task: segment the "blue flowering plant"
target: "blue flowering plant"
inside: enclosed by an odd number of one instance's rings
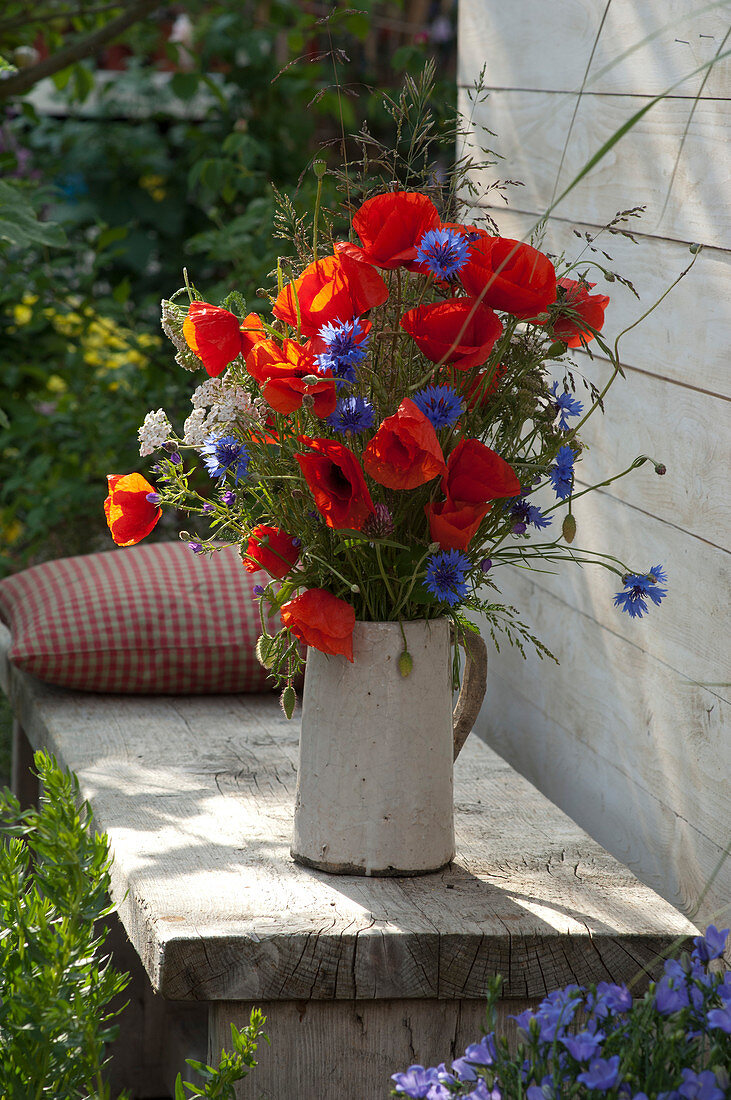
[[[163,329],[174,344],[180,366],[203,374],[180,435],[162,409],[149,413],[139,433],[142,456],[157,454],[154,486],[137,474],[111,477],[107,514],[114,541],[128,546],[148,534],[165,506],[189,515],[198,529],[180,534],[194,553],[215,553],[223,541],[239,544],[244,568],[269,574],[260,597],[267,663],[288,687],[297,670],[297,641],[351,659],[354,621],[400,621],[448,616],[462,640],[478,615],[518,645],[530,640],[542,655],[547,651],[499,596],[499,573],[509,567],[552,568],[558,562],[603,564],[619,578],[615,606],[637,619],[668,592],[661,566],[638,571],[612,556],[575,547],[574,503],[597,486],[579,480],[582,427],[604,405],[609,388],[621,373],[617,350],[602,337],[608,296],[593,292],[592,269],[617,279],[591,242],[577,259],[549,256],[534,245],[500,236],[490,219],[473,222],[474,197],[464,189],[465,160],[441,183],[416,166],[430,163],[427,142],[413,150],[349,163],[347,172],[316,160],[317,198],[311,218],[283,208],[281,227],[295,255],[281,258],[267,293],[272,309],[252,314],[238,291],[214,305],[189,283],[163,304]],[[584,378],[574,353],[597,345],[605,363],[601,386]],[[265,612],[280,614],[282,630],[267,634]],[[400,102],[405,131],[413,124],[407,95]],[[649,462],[661,474],[665,467],[641,455],[623,473]],[[322,194],[325,176],[335,181],[329,208]]]
[[[651,984],[643,998],[635,1000],[627,987],[604,981],[587,989],[574,984],[548,994],[535,1011],[527,1010],[517,1016],[517,1045],[513,1048],[495,1031],[496,1005],[500,992],[500,978],[492,983],[488,1000],[488,1021],[492,1029],[450,1064],[433,1067],[414,1065],[392,1075],[392,1096],[417,1100],[449,1100],[453,1097],[487,1100],[725,1100],[731,1095],[731,971],[721,969],[721,961],[729,931],[711,926],[693,941],[693,949],[665,962],[663,978]]]

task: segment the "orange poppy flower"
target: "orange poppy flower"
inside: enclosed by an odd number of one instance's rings
[[[196,301],[190,303],[187,316],[183,324],[183,335],[189,347],[198,357],[209,375],[215,377],[221,374],[243,349],[242,336],[239,319],[227,310],[204,302]]]
[[[337,321],[347,322],[387,300],[388,290],[384,281],[372,267],[341,251],[317,261],[307,267],[298,279],[284,287],[276,299],[272,311],[276,317],[297,329],[299,305],[299,332],[308,337],[316,335],[324,324]]]
[[[546,311],[556,300],[556,274],[552,263],[545,255],[531,246],[509,238],[491,237],[483,230],[479,230],[479,239],[470,245],[470,261],[459,271],[459,277],[467,293],[480,299],[485,304],[510,313],[521,319],[531,319]]]
[[[404,398],[395,414],[384,420],[371,440],[363,454],[363,468],[374,480],[389,488],[400,489],[410,489],[426,483],[446,470],[443,454],[434,428],[429,420],[410,399]]]
[[[320,418],[328,417],[334,410],[337,402],[336,385],[332,376],[323,376],[315,382],[304,382],[305,377],[319,375],[314,357],[307,348],[292,340],[285,339],[280,346],[272,340],[262,340],[257,342],[248,356],[246,364],[248,372],[261,385],[263,397],[276,412],[288,414],[302,407],[304,397],[313,397],[312,412]]]
[[[244,568],[250,573],[262,568],[275,577],[282,578],[290,572],[299,556],[299,542],[278,527],[261,524],[253,528],[248,540],[243,560]]]
[[[566,278],[558,279],[558,286],[563,291],[558,302],[559,315],[562,308],[569,308],[575,316],[558,316],[553,323],[553,335],[558,339],[563,341],[570,347],[577,347],[594,339],[594,334],[586,325],[598,331],[603,327],[605,310],[609,303],[609,297],[601,294],[593,295],[588,292],[597,284],[581,282]]]
[[[353,660],[353,635],[355,623],[355,611],[349,604],[323,589],[309,589],[282,606],[280,616],[282,623],[298,640],[328,655],[344,655],[352,664]]]
[[[492,309],[472,298],[450,298],[434,304],[419,306],[405,313],[401,320],[401,326],[414,340],[425,356],[433,362],[444,362],[453,366],[457,370],[466,370],[486,362],[493,347],[503,331],[502,323]]]
[[[446,474],[442,481],[442,488],[449,500],[456,504],[477,505],[497,499],[519,496],[521,492],[521,485],[513,469],[494,451],[476,439],[462,439],[448,457]]]
[[[441,550],[454,549],[465,550],[477,531],[484,517],[490,510],[491,504],[465,504],[457,505],[449,499],[441,503],[431,502],[425,506],[425,513],[428,519],[431,539],[439,544]]]
[[[124,475],[107,475],[109,494],[103,504],[107,523],[114,541],[118,546],[128,546],[138,543],[150,533],[160,518],[162,511],[158,504],[147,500],[147,495],[155,493],[154,487],[138,472]]]
[[[377,195],[365,201],[353,217],[353,226],[362,242],[361,255],[362,259],[378,267],[392,269],[414,262],[420,240],[427,231],[437,228],[440,224],[438,211],[429,198],[421,193],[396,191]]]
[[[361,530],[365,522],[374,511],[374,506],[360,465],[356,456],[343,444],[333,440],[313,438],[302,436],[299,441],[318,453],[294,454],[314,498],[316,506],[325,519],[327,525],[335,529]]]

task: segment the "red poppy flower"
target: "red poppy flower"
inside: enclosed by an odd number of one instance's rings
[[[486,362],[493,347],[503,330],[502,324],[492,309],[472,298],[450,298],[434,304],[420,306],[405,313],[401,320],[401,326],[413,338],[424,355],[433,362],[446,362],[458,370],[466,370]]]
[[[299,543],[278,527],[261,524],[253,528],[248,540],[243,561],[244,567],[247,571],[253,573],[262,567],[274,577],[282,578],[292,569],[299,556]]]
[[[246,357],[257,343],[267,338],[261,319],[257,314],[252,312],[246,316],[240,326],[241,338],[241,346],[242,354]]]
[[[600,294],[592,295],[588,292],[597,284],[580,282],[566,278],[558,279],[558,287],[563,289],[564,294],[559,297],[558,306],[559,312],[566,307],[579,316],[559,316],[554,320],[552,331],[556,338],[563,341],[570,347],[576,347],[593,339],[594,333],[588,329],[586,324],[599,331],[603,328],[605,310],[610,301],[609,297]]]
[[[496,499],[517,496],[521,494],[521,485],[513,469],[494,451],[476,439],[462,439],[448,457],[447,472],[442,481],[442,488],[449,500],[457,504],[483,504]]]
[[[328,655],[343,655],[353,663],[353,635],[355,623],[355,611],[349,604],[323,589],[309,589],[282,606],[280,613],[282,623],[298,640]]]
[[[299,441],[318,453],[295,454],[295,457],[314,497],[316,506],[325,519],[327,525],[335,529],[360,530],[368,517],[374,512],[374,506],[358,459],[345,445],[333,440],[313,438],[302,436]]]
[[[556,300],[556,274],[552,263],[546,256],[531,246],[508,238],[492,237],[479,229],[479,239],[471,245],[469,262],[459,271],[459,277],[467,293],[479,298],[487,305],[506,311],[521,319],[530,319],[547,310]]]
[[[329,416],[335,409],[337,398],[335,380],[330,376],[324,376],[313,382],[304,382],[305,377],[312,376],[317,377],[318,372],[315,359],[308,349],[295,341],[285,339],[280,346],[272,340],[262,340],[257,342],[248,356],[246,362],[248,373],[261,385],[263,398],[277,413],[288,414],[302,407],[304,396],[313,397],[313,414],[322,418]]]
[[[388,299],[388,290],[383,280],[372,267],[342,252],[310,264],[296,281],[285,286],[276,299],[272,311],[276,317],[297,329],[298,322],[297,303],[299,307],[301,334],[313,337],[325,323],[337,321],[347,322]]]
[[[220,375],[242,350],[243,346],[239,320],[227,310],[199,301],[190,302],[187,316],[183,324],[183,335],[188,345],[201,361],[208,374],[213,377]]]
[[[424,484],[445,471],[444,457],[435,431],[430,421],[410,399],[404,398],[395,414],[384,420],[363,453],[363,467],[374,480],[389,488],[408,489]]]
[[[425,506],[425,513],[429,522],[430,536],[433,541],[438,543],[441,549],[454,549],[465,550],[478,529],[483,518],[490,510],[491,504],[462,504],[458,506],[448,499],[441,503],[432,502]]]
[[[158,504],[148,501],[147,495],[155,492],[154,488],[139,472],[125,475],[107,475],[109,494],[104,503],[104,509],[107,523],[115,543],[120,546],[128,546],[138,543],[150,533],[160,518],[162,511]]]
[[[429,198],[421,193],[397,191],[377,195],[365,201],[353,218],[353,226],[362,241],[361,257],[369,263],[385,269],[393,269],[415,261],[418,245],[424,233],[439,226],[440,222],[438,211]]]

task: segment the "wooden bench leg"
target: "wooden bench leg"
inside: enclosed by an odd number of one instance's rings
[[[342,1100],[343,1096],[366,1100],[382,1100],[390,1093],[390,1074],[406,1070],[410,1064],[435,1065],[459,1057],[469,1043],[479,1041],[486,1028],[486,1001],[480,1000],[399,999],[379,1001],[336,1001],[270,1002],[257,1005],[239,1002],[213,1002],[209,1010],[209,1062],[217,1065],[222,1047],[230,1049],[230,1022],[241,1028],[247,1024],[252,1007],[259,1007],[267,1018],[264,1030],[271,1040],[271,1047],[262,1041],[257,1052],[258,1066],[237,1087],[236,1100],[301,1100],[305,1097],[320,1100]],[[497,1005],[500,1034],[514,1035],[516,1024],[507,1017],[518,1014],[533,1003],[525,1000],[506,1000]]]
[[[10,786],[13,793],[18,799],[23,809],[36,805],[38,801],[39,786],[37,778],[32,771],[34,765],[33,750],[23,729],[18,721],[14,719],[12,730],[12,750]]]

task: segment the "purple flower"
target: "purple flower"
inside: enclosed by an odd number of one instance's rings
[[[562,1037],[561,1041],[574,1059],[580,1062],[588,1061],[598,1053],[605,1035],[600,1031],[593,1034],[587,1031],[583,1031],[577,1034]]]
[[[170,462],[176,465],[181,464],[182,460],[180,453],[176,451],[172,452],[169,457]]]
[[[466,1057],[462,1057],[452,1062],[452,1069],[461,1081],[477,1081],[477,1075],[474,1066]]]
[[[459,418],[463,411],[463,404],[462,399],[452,387],[445,385],[430,386],[415,393],[412,398],[413,402],[428,419],[436,430],[452,426]]]
[[[707,1023],[709,1028],[714,1029],[719,1029],[731,1036],[731,1003],[726,1003],[722,1008],[712,1009],[707,1013]]]
[[[265,590],[262,585],[257,584],[253,587],[252,591],[253,595],[258,597],[263,595]]]
[[[642,617],[648,610],[646,601],[649,597],[655,605],[659,605],[667,593],[667,589],[660,588],[658,584],[667,582],[667,578],[662,568],[658,565],[653,567],[646,576],[630,574],[623,577],[624,590],[615,594],[614,605],[620,607],[623,612],[627,612],[632,617]]]
[[[431,1067],[426,1069],[421,1065],[416,1064],[409,1067],[405,1073],[397,1073],[390,1076],[395,1083],[396,1092],[400,1093],[416,1100],[421,1100],[426,1097],[431,1085],[438,1082],[436,1069]]]
[[[508,502],[511,517],[514,521],[513,533],[523,533],[516,531],[516,526],[520,525],[525,530],[527,525],[532,525],[539,529],[544,529],[552,523],[552,519],[544,515],[540,508],[530,504],[524,498],[515,498]]]
[[[492,1088],[489,1087],[484,1079],[480,1079],[476,1087],[464,1096],[464,1100],[502,1100],[503,1095],[498,1085],[494,1084]]]
[[[569,392],[563,391],[559,394],[558,391],[558,383],[554,381],[551,392],[555,399],[555,407],[556,415],[561,415],[557,426],[562,430],[568,430],[569,426],[567,417],[580,415],[583,410],[583,404],[572,396]]]
[[[485,574],[491,569],[493,564],[491,559],[485,558],[480,561],[479,566],[480,570]]]
[[[328,425],[337,432],[357,434],[367,430],[372,427],[375,416],[373,405],[361,396],[350,396],[339,400],[333,413],[326,418]]]
[[[226,506],[231,506],[235,501],[236,497],[234,492],[230,490],[226,490],[226,491],[222,493],[221,499],[223,504]]]
[[[462,268],[469,258],[468,240],[465,235],[457,230],[444,227],[425,232],[420,241],[415,260],[427,266],[432,274],[439,279],[450,279]]]
[[[684,984],[679,986],[676,980],[666,974],[656,986],[655,995],[655,1006],[660,1015],[668,1015],[689,1006],[688,994]]]
[[[338,381],[354,383],[356,379],[355,366],[363,360],[366,354],[370,334],[366,333],[359,319],[344,322],[336,321],[322,325],[318,334],[327,346],[327,351],[317,356],[318,370],[322,373],[329,370]]]
[[[193,541],[188,542],[188,546],[191,551],[196,554],[203,552],[203,547],[201,543]]]
[[[455,549],[432,554],[427,561],[426,579],[423,585],[439,600],[445,602],[450,606],[456,606],[467,592],[467,584],[464,576],[471,566],[469,559],[460,551]]]
[[[569,445],[565,445],[560,448],[556,457],[556,463],[549,472],[549,478],[558,499],[565,499],[571,494],[573,485],[573,469],[575,458],[574,452]]]
[[[694,938],[694,944],[693,957],[704,963],[721,956],[724,951],[729,932],[729,928],[720,930],[711,924],[707,928],[705,934]],[[658,583],[667,581],[663,573],[662,576],[657,578]],[[662,573],[659,567],[654,567],[652,573],[656,576],[656,570]]]
[[[597,1016],[604,1017],[608,1012],[615,1013],[621,1013],[629,1011],[632,1006],[632,996],[626,986],[604,982],[599,982],[596,988],[596,999],[593,1010]]]
[[[689,1067],[682,1070],[683,1081],[678,1089],[678,1095],[686,1100],[725,1100],[724,1092],[719,1088],[715,1074],[710,1070],[704,1070],[697,1074]]]
[[[494,1038],[494,1034],[492,1033],[483,1037],[480,1043],[470,1044],[467,1048],[464,1056],[467,1061],[483,1066],[490,1066],[494,1064],[496,1057],[496,1052]]]
[[[151,492],[146,495],[146,500],[151,503],[156,505],[160,504],[162,498],[157,492]]]
[[[210,513],[215,511],[215,505],[209,502],[207,502],[202,505],[202,511],[205,513]]]
[[[211,437],[200,450],[204,463],[209,474],[213,478],[223,478],[230,472],[234,474],[235,482],[245,475],[248,469],[250,458],[247,448],[234,436],[225,436],[219,438]]]
[[[578,1075],[577,1080],[587,1086],[591,1090],[605,1091],[616,1086],[618,1080],[620,1059],[619,1055],[615,1055],[607,1059],[596,1059],[590,1063],[589,1069]]]

